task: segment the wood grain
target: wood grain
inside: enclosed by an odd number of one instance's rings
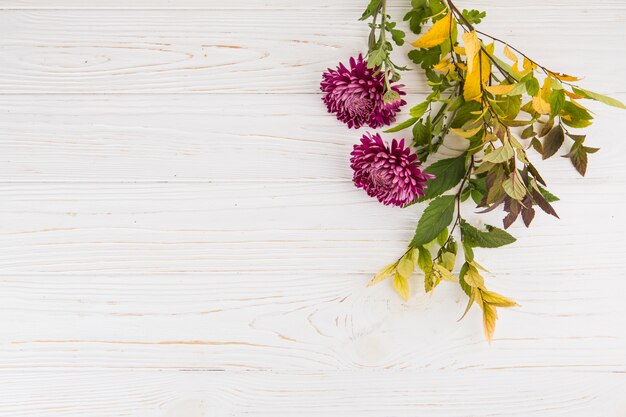
[[[416,219],[423,207],[418,206],[405,210],[381,206],[348,183],[293,184],[233,183],[205,184],[24,184],[2,185],[0,268],[6,273],[63,272],[116,272],[123,273],[221,271],[296,272],[306,270],[330,272],[373,272],[400,253],[412,236]],[[561,270],[570,264],[578,268],[618,268],[624,265],[621,244],[606,245],[605,207],[624,205],[624,195],[609,192],[612,186],[597,182],[585,186],[574,184],[554,188],[564,199],[557,206],[563,220],[541,215],[532,231],[517,225],[511,230],[521,239],[515,247],[500,249],[490,264],[497,272]],[[468,220],[475,221],[499,222],[498,216],[471,216],[472,208],[467,206]],[[624,219],[613,214],[611,233],[624,230]],[[517,254],[520,250],[536,261],[531,263]],[[574,239],[582,234],[586,240],[582,245]],[[549,262],[556,256],[560,259],[554,266]]]
[[[353,416],[409,416],[426,415],[435,417],[468,416],[493,416],[501,410],[502,415],[514,417],[560,417],[617,416],[623,414],[624,377],[620,374],[553,371],[536,380],[533,372],[522,370],[490,373],[431,371],[417,373],[397,371],[366,371],[349,374],[339,372],[291,373],[243,372],[160,372],[144,371],[122,372],[103,371],[7,372],[0,373],[4,407],[0,411],[1,416],[78,417],[88,415],[94,417],[127,416],[137,417],[271,416],[326,416],[330,415]]]
[[[349,153],[362,134],[370,129],[349,130],[328,113],[317,95],[245,95],[122,95],[106,96],[60,95],[42,96],[20,95],[0,96],[0,145],[2,149],[0,176],[5,181],[80,182],[177,181],[350,181],[352,173],[349,167]],[[587,102],[588,106],[599,115],[594,125],[587,129],[589,146],[601,147],[601,151],[590,158],[588,178],[593,181],[602,179],[622,181],[620,154],[626,151],[624,144],[613,132],[623,116],[621,110]],[[543,162],[537,161],[547,181],[579,181],[569,162],[560,158]],[[438,157],[455,156],[464,145],[465,141],[449,141]],[[397,120],[405,120],[408,107],[424,98],[416,93]],[[405,131],[383,137],[411,137],[411,132]],[[626,102],[626,95],[615,95]],[[568,152],[565,144],[561,154]]]
[[[135,0],[131,2],[120,0],[0,0],[0,9],[94,9],[98,10],[117,9],[147,9],[151,10],[158,9],[178,10],[183,9],[212,10],[241,10],[293,9],[302,10],[313,9],[352,10],[360,12],[365,8],[366,4],[360,0],[343,0],[339,2],[331,0],[318,0],[314,2],[295,2],[291,0],[256,0],[252,2],[244,0],[230,0],[226,2],[199,0]],[[463,5],[489,11],[496,10],[505,10],[523,12],[532,9],[541,9],[542,13],[555,12],[560,9],[560,13],[583,13],[591,9],[615,10],[623,6],[623,2],[619,0],[607,0],[591,5],[587,0],[556,0],[546,3],[541,0],[527,0],[523,3],[509,2],[503,2],[495,0],[473,0],[471,4]],[[404,11],[409,6],[407,0],[388,0],[387,7],[392,10]],[[402,12],[397,15],[402,17]]]
[[[351,185],[347,154],[363,131],[348,130],[324,111],[318,89],[321,71],[363,50],[368,26],[358,20],[364,1],[231,0],[227,2],[191,0],[0,0],[0,388],[0,417],[109,417],[308,416],[619,417],[626,413],[626,338],[625,317],[626,221],[619,211],[626,203],[621,111],[590,104],[597,117],[585,143],[603,148],[591,157],[588,178],[577,177],[567,161],[557,157],[541,163],[542,172],[561,201],[555,204],[562,220],[539,215],[531,229],[514,225],[515,245],[477,252],[490,288],[513,298],[522,306],[501,312],[494,343],[484,342],[478,309],[458,323],[467,299],[457,285],[445,282],[431,295],[425,295],[420,274],[411,279],[413,297],[402,303],[387,281],[371,289],[365,286],[373,272],[402,253],[423,207],[402,210],[381,206]],[[483,29],[510,41],[553,69],[586,77],[584,87],[626,99],[624,39],[626,35],[626,3],[617,0],[523,1],[475,0],[458,6],[488,10]],[[424,78],[414,71],[405,75],[411,105],[421,100],[427,90]],[[499,224],[498,215],[474,215],[470,206],[463,208],[472,224]],[[392,0],[389,9],[399,19],[406,7],[406,1]],[[449,141],[440,157],[453,155],[460,142]]]
[[[4,10],[0,16],[0,93],[200,93],[227,94],[248,92],[263,93],[311,93],[317,90],[322,70],[362,50],[368,26],[355,20],[355,12],[347,10],[264,10],[225,10]],[[586,87],[606,93],[626,92],[611,80],[618,79],[626,70],[626,63],[613,57],[626,33],[626,7],[619,5],[609,11],[595,7],[557,17],[564,9],[556,8],[537,16],[531,13],[515,13],[515,27],[511,23],[511,10],[494,7],[491,21],[484,25],[484,30],[503,36],[522,49],[533,51],[533,57],[548,66],[564,72],[587,76]],[[425,91],[425,79],[415,70],[403,77],[409,91]],[[404,54],[399,54],[398,63],[407,63]],[[585,60],[571,59],[584,54]],[[584,23],[585,31],[577,30]]]

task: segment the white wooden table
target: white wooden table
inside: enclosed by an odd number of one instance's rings
[[[591,158],[587,179],[579,178],[567,161],[557,157],[541,165],[555,195],[561,221],[541,215],[529,231],[515,224],[516,245],[478,253],[490,271],[489,287],[517,299],[521,307],[502,312],[493,344],[483,340],[479,310],[457,323],[466,301],[459,287],[444,283],[431,295],[424,295],[417,275],[411,300],[404,304],[386,284],[365,288],[373,272],[400,254],[410,237],[421,207],[402,210],[381,206],[351,185],[348,153],[361,132],[349,131],[326,113],[317,90],[322,70],[365,49],[366,25],[357,21],[366,0],[227,0],[0,0],[0,415],[41,417],[370,416],[515,416],[622,417],[626,415],[626,301],[624,123],[626,112],[590,104],[598,113],[587,143],[603,149]],[[523,0],[467,0],[458,5],[488,10],[484,29],[500,35],[557,70],[585,76],[584,86],[626,100],[626,3],[622,0]],[[413,104],[424,98],[425,81],[418,73],[405,76]],[[390,12],[401,18],[404,1],[396,0]]]

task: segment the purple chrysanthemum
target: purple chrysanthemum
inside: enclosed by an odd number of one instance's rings
[[[406,102],[400,98],[388,102],[384,102],[384,75],[378,68],[368,69],[366,62],[360,54],[357,58],[350,58],[350,69],[346,68],[341,62],[335,71],[329,68],[323,75],[323,79],[321,83],[321,89],[324,93],[323,100],[327,107],[329,112],[336,114],[337,119],[347,124],[349,128],[359,128],[365,124],[374,129],[382,126],[392,124],[395,120],[395,115]],[[406,94],[397,86],[391,86],[392,90],[400,96]]]
[[[360,144],[354,146],[351,156],[351,166],[354,171],[353,181],[356,186],[365,190],[369,196],[377,198],[382,204],[389,205],[404,206],[412,202],[418,197],[423,196],[427,181],[435,176],[423,172],[416,154],[411,152],[410,147],[405,147],[403,138],[399,143],[395,138],[390,145],[384,142],[378,134],[373,135],[364,134]]]

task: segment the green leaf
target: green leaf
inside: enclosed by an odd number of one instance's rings
[[[620,101],[616,99],[597,93],[587,90],[582,89],[577,87],[572,87],[573,92],[578,95],[582,96],[586,98],[595,100],[611,106],[619,108],[626,109],[626,105],[625,105]]]
[[[430,202],[418,222],[415,234],[410,244],[412,248],[420,245],[424,245],[434,240],[452,221],[454,210],[455,196],[441,196]]]
[[[448,236],[448,228],[446,227],[437,237],[436,239],[438,244],[441,246],[442,246],[446,243]]]
[[[429,200],[442,194],[459,183],[465,174],[465,153],[460,156],[455,158],[444,159],[434,163],[424,170],[425,173],[435,175],[435,178],[427,182],[427,187],[424,191],[425,195],[418,200],[419,201]]]
[[[514,150],[507,140],[503,146],[499,147],[492,151],[483,158],[483,161],[488,162],[497,163],[501,163],[509,160],[514,157],[515,153]]]
[[[440,61],[441,50],[439,46],[428,49],[418,49],[412,50],[408,53],[408,57],[416,64],[421,65],[422,69],[431,68]]]
[[[540,89],[539,81],[534,77],[526,81],[525,86],[526,84],[526,89],[529,95],[533,96],[537,95]]]
[[[384,131],[384,133],[393,133],[407,128],[413,125],[418,119],[417,117],[413,117],[391,128]]]
[[[508,178],[502,183],[502,187],[506,193],[511,197],[517,200],[521,201],[525,196],[527,192],[526,187],[517,174],[514,171],[509,178]]]
[[[391,32],[392,37],[393,41],[399,46],[402,46],[404,43],[405,32],[396,29],[392,29]]]
[[[419,245],[417,248],[419,252],[418,255],[418,265],[421,270],[425,273],[430,273],[432,269],[432,263],[431,254],[429,250],[423,246]]]
[[[554,155],[560,148],[564,141],[564,132],[561,126],[557,125],[546,135],[544,139],[543,148],[542,159],[547,159]]]
[[[565,102],[565,95],[564,90],[553,90],[550,95],[549,101],[551,109],[551,118],[555,117],[559,114],[563,107]]]
[[[422,117],[427,110],[430,103],[428,100],[417,105],[410,109],[410,115],[414,118],[418,118]]]
[[[412,132],[413,130],[414,146],[420,146],[425,145],[429,143],[431,139],[431,131],[428,123],[430,119],[427,119],[427,124],[425,125],[419,120],[413,127]]]
[[[382,0],[371,0],[367,7],[360,18],[361,21],[366,19],[373,15],[381,4]]]
[[[387,51],[384,47],[380,47],[369,52],[368,56],[367,63],[368,68],[373,68],[380,65],[384,62],[388,55]]]
[[[464,237],[472,247],[495,248],[510,244],[516,241],[514,237],[504,230],[488,225],[486,227],[487,231],[482,231],[463,221],[461,224],[461,229]]]
[[[464,9],[462,12],[463,17],[470,23],[473,24],[479,24],[482,20],[482,19],[486,17],[486,12],[481,12],[477,10],[473,9],[468,11],[469,10]]]
[[[539,191],[546,201],[549,203],[555,202],[560,200],[559,198],[546,189],[538,185],[538,187]]]

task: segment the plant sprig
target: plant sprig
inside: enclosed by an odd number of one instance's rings
[[[373,68],[377,67],[384,73],[384,101],[389,102],[400,99],[399,94],[390,88],[390,81],[399,81],[400,77],[399,71],[405,71],[409,68],[397,65],[391,60],[391,53],[393,49],[393,44],[389,40],[388,36],[390,36],[392,41],[398,46],[404,45],[405,32],[397,28],[397,23],[391,20],[391,16],[387,14],[386,5],[388,0],[371,0],[360,19],[361,20],[372,19],[369,24],[370,32],[368,39],[368,52],[367,56],[368,68]]]
[[[503,229],[488,225],[483,228],[473,227],[462,215],[462,203],[471,198],[482,213],[501,207],[505,213],[502,226],[506,229],[520,218],[528,228],[536,213],[535,207],[552,216],[559,217],[550,203],[559,200],[546,189],[546,183],[526,154],[531,151],[538,152],[544,160],[554,156],[567,141],[570,151],[561,156],[568,159],[583,177],[587,171],[588,155],[599,150],[585,144],[586,135],[569,130],[584,128],[592,124],[592,114],[579,101],[583,99],[596,100],[615,107],[626,108],[624,104],[612,98],[576,86],[579,78],[548,69],[505,41],[476,29],[486,13],[475,10],[459,10],[451,0],[413,0],[411,9],[405,16],[413,33],[421,35],[412,45],[416,48],[408,53],[409,58],[424,71],[432,91],[425,100],[410,110],[411,118],[386,131],[392,132],[412,127],[414,147],[423,162],[436,152],[451,132],[465,140],[465,149],[460,155],[433,163],[424,171],[437,177],[428,183],[425,196],[414,203],[428,201],[408,249],[398,260],[382,269],[370,283],[376,283],[391,276],[396,291],[406,299],[409,294],[409,278],[418,266],[424,274],[426,292],[431,292],[442,280],[458,282],[469,299],[465,313],[476,303],[482,310],[486,337],[491,340],[494,333],[498,307],[511,307],[517,305],[514,301],[488,290],[481,272],[486,270],[475,261],[474,248],[495,248],[513,243],[516,239]],[[385,46],[387,19],[376,25],[377,13],[386,17],[384,0],[372,0],[370,4],[373,19],[369,58],[381,56],[376,62],[393,71],[388,62],[391,49]],[[459,272],[454,276],[458,250],[457,238],[463,250],[463,260]],[[422,34],[422,27],[430,22],[433,26]],[[502,46],[502,58],[496,52],[496,45]],[[381,30],[382,34],[377,37],[374,30]]]

